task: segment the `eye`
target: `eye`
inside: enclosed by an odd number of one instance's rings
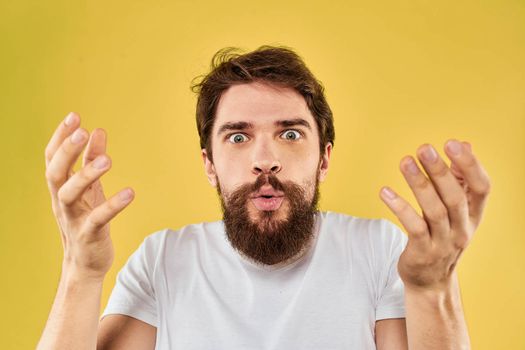
[[[300,138],[301,138],[301,134],[298,131],[294,130],[287,130],[280,136],[283,138],[287,140],[296,140]]]
[[[241,143],[247,141],[248,138],[243,134],[241,133],[236,133],[231,135],[230,135],[228,139],[229,139],[229,142],[234,143]]]

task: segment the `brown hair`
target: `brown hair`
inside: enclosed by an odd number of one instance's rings
[[[209,73],[195,78],[192,82],[191,90],[198,94],[196,110],[196,117],[201,149],[205,148],[210,160],[212,160],[211,133],[215,118],[216,109],[221,96],[232,85],[256,82],[263,82],[293,89],[303,96],[316,122],[319,132],[321,156],[323,155],[326,144],[330,142],[333,146],[335,135],[332,112],[324,96],[324,89],[321,82],[317,80],[306,66],[301,57],[291,49],[283,46],[268,46],[264,45],[251,52],[243,54],[238,53],[239,49],[230,46],[220,50],[213,56]]]

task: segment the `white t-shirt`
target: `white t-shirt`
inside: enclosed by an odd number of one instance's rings
[[[316,215],[315,229],[316,239],[311,249],[299,259],[284,267],[274,268],[255,265],[236,252],[228,242],[222,221],[189,225],[176,231],[165,229],[149,235],[129,259],[118,275],[116,283],[102,316],[113,314],[128,315],[157,327],[156,349],[200,349],[302,349],[375,349],[374,334],[376,320],[405,317],[403,284],[397,273],[397,261],[408,239],[396,225],[385,219],[367,219],[331,212],[321,212]]]

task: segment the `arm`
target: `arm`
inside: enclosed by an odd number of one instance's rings
[[[411,342],[415,345],[443,338],[449,339],[444,348],[453,348],[454,337],[458,335],[466,337],[461,342],[465,344],[467,349],[470,347],[468,335],[459,297],[459,288],[451,288],[451,290],[442,294],[436,293],[432,293],[422,294],[417,291],[408,290],[405,294],[405,302],[407,313],[407,319],[386,319],[377,321],[375,328],[375,339],[377,350],[405,350],[409,349],[408,344],[407,327],[409,329]],[[428,346],[428,348],[441,348],[443,344],[437,343]]]
[[[97,350],[154,350],[156,343],[156,327],[144,322],[129,316],[113,314],[105,317],[100,321],[98,336]]]
[[[404,318],[398,318],[396,319],[385,319],[377,321],[375,327],[375,341],[377,350],[408,350],[406,323]]]
[[[470,349],[470,343],[467,326],[464,317],[461,303],[459,285],[456,274],[454,273],[453,283],[446,289],[439,291],[425,291],[409,288],[405,291],[406,316],[408,338],[409,338],[410,349]]]
[[[154,350],[156,341],[156,328],[144,322],[125,315],[108,315],[99,322],[99,313],[103,280],[92,280],[79,278],[63,269],[63,274],[60,280],[56,297],[41,339],[37,346],[37,350],[44,349],[71,349],[80,350],[85,349],[110,350]]]
[[[429,177],[428,179],[411,157],[404,157],[399,167],[422,209],[422,218],[408,202],[386,187],[381,192],[381,197],[398,218],[408,233],[408,243],[398,262],[398,272],[405,285],[406,321],[409,349],[470,349],[470,343],[461,305],[459,285],[455,269],[461,255],[468,245],[481,220],[487,197],[490,190],[490,181],[486,172],[473,154],[470,144],[453,141],[446,144],[445,151],[451,162],[450,169],[429,144],[419,148],[418,157]]]
[[[72,171],[74,164],[88,140],[89,133],[79,127],[80,119],[76,114],[71,114],[56,130],[45,150],[46,166],[46,178],[51,196],[52,208],[60,229],[64,255],[61,276],[55,300],[41,338],[37,346],[38,350],[53,349],[96,349],[101,293],[104,278],[112,263],[114,254],[113,247],[109,233],[109,221],[132,202],[134,194],[129,190],[124,190],[106,200],[99,178],[110,169],[110,158],[104,155],[106,146],[105,134],[101,128],[94,131],[84,154],[83,167],[76,174]],[[104,334],[112,333],[106,328],[117,327],[122,324],[105,322],[104,327]],[[128,328],[131,323],[127,322],[123,325]],[[136,338],[142,334],[133,334]],[[104,163],[98,162],[105,159]]]
[[[67,269],[63,269],[56,296],[47,322],[41,339],[36,350],[51,349],[96,349],[96,344],[102,285],[103,280],[93,279],[84,279],[80,278],[73,273],[69,273]]]

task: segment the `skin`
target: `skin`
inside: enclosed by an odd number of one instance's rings
[[[407,156],[400,161],[400,169],[422,210],[422,216],[403,198],[387,187],[381,189],[380,196],[386,204],[399,219],[408,234],[409,240],[406,248],[400,257],[398,265],[398,271],[405,285],[405,302],[407,309],[407,330],[410,349],[470,349],[470,342],[462,310],[456,268],[459,258],[467,247],[480,223],[490,190],[490,180],[487,173],[473,153],[470,143],[456,140],[449,140],[443,149],[451,162],[450,168],[430,144],[424,144],[417,149],[417,156],[423,167],[424,171],[418,166],[414,158]]]
[[[206,172],[210,184],[215,187],[220,182],[221,192],[226,195],[242,184],[254,182],[261,173],[275,174],[279,180],[290,180],[304,187],[309,200],[313,198],[316,173],[319,173],[320,181],[324,181],[327,174],[332,146],[327,143],[324,156],[320,159],[319,140],[317,125],[303,98],[293,90],[277,88],[266,84],[255,83],[234,86],[227,90],[221,98],[217,107],[215,122],[212,131],[212,146],[214,158],[212,163],[203,149],[202,154]],[[288,203],[285,198],[275,219],[281,219],[287,217],[289,208]],[[257,218],[257,208],[249,201],[249,211],[253,220]],[[296,125],[278,125],[283,121],[295,121]],[[239,122],[249,123],[250,127],[234,125]],[[243,141],[233,142],[236,136]],[[287,135],[296,139],[286,139]],[[307,125],[300,125],[301,121]]]
[[[399,219],[409,235],[409,244],[400,259],[399,272],[405,282],[411,287],[441,289],[450,283],[451,271],[466,248],[480,222],[490,188],[490,182],[485,170],[473,155],[469,144],[451,140],[446,145],[445,152],[452,162],[452,170],[430,144],[421,145],[417,152],[418,157],[429,179],[411,156],[404,157],[399,167],[423,211],[423,218],[401,197],[388,188],[382,190],[381,197]],[[452,145],[457,147],[458,154],[453,153]],[[392,191],[393,198],[387,194]],[[430,268],[424,266],[431,264]]]
[[[134,318],[122,315],[110,315],[98,321],[103,280],[113,261],[113,248],[109,232],[109,222],[129,205],[135,196],[129,187],[106,199],[99,178],[111,168],[111,162],[106,153],[106,134],[103,129],[95,129],[91,135],[80,126],[80,117],[73,112],[67,122],[61,122],[45,150],[47,183],[50,191],[53,211],[60,229],[64,253],[61,278],[55,300],[37,349],[155,349],[156,328]],[[399,261],[398,269],[405,286],[406,319],[389,319],[376,322],[376,343],[378,349],[436,349],[461,349],[470,347],[461,305],[455,266],[479,224],[490,188],[490,181],[484,169],[473,154],[469,143],[460,143],[460,153],[456,156],[446,147],[445,152],[451,161],[450,169],[439,156],[434,162],[427,161],[422,153],[431,145],[423,145],[416,151],[427,177],[421,169],[413,174],[405,166],[414,158],[409,156],[402,158],[400,168],[424,213],[422,217],[400,196],[387,197],[384,187],[380,193],[381,198],[400,220],[409,236],[409,242]],[[281,179],[292,180],[304,186],[313,196],[313,182],[317,171],[321,182],[326,178],[332,147],[327,143],[324,155],[320,158],[318,133],[316,125],[301,96],[292,91],[259,84],[246,84],[233,87],[224,94],[219,104],[212,139],[214,163],[209,160],[204,149],[202,153],[206,174],[212,186],[217,186],[219,181],[224,194],[247,181],[252,182],[262,172],[272,172]],[[221,126],[234,121],[250,121],[253,128],[228,131],[246,134],[238,145],[218,132]],[[311,128],[298,125],[284,127],[274,122],[290,118],[306,120]],[[108,164],[100,169],[93,168],[94,158],[107,156]],[[72,167],[85,147],[82,168],[73,174]],[[303,137],[291,140],[283,137],[291,129],[302,132]],[[79,143],[73,143],[71,136],[75,130],[84,136]],[[286,216],[288,208],[285,200],[279,210],[282,217]],[[125,199],[120,195],[128,191],[132,196]],[[255,214],[256,207],[249,209]]]
[[[125,189],[106,200],[99,177],[106,173],[111,167],[111,159],[105,154],[106,144],[106,132],[102,129],[95,129],[91,136],[84,128],[79,128],[80,118],[75,114],[72,114],[57,128],[45,150],[46,178],[51,197],[52,207],[60,229],[62,242],[64,249],[64,263],[89,278],[98,279],[104,276],[111,266],[114,254],[109,232],[109,221],[128,205],[134,197],[134,192],[130,189]],[[77,172],[73,173],[73,166],[87,143],[87,148],[83,155],[82,168]],[[95,165],[100,162],[99,167]]]
[[[155,328],[132,318],[119,315],[113,315],[104,319],[99,326],[99,314],[103,280],[113,261],[114,251],[110,236],[109,222],[132,202],[135,194],[130,188],[126,188],[106,199],[100,180],[101,176],[109,171],[112,161],[106,153],[106,132],[102,129],[95,129],[91,135],[84,129],[80,127],[80,117],[75,113],[70,113],[66,119],[57,127],[45,150],[46,178],[51,198],[52,209],[57,221],[64,250],[61,276],[56,296],[47,323],[36,349],[93,349],[97,348],[102,349],[153,349],[155,342]],[[73,166],[85,147],[82,168],[74,174]],[[99,168],[94,166],[96,159],[106,160],[106,164]],[[132,332],[138,335],[130,345],[130,338],[125,337]]]

